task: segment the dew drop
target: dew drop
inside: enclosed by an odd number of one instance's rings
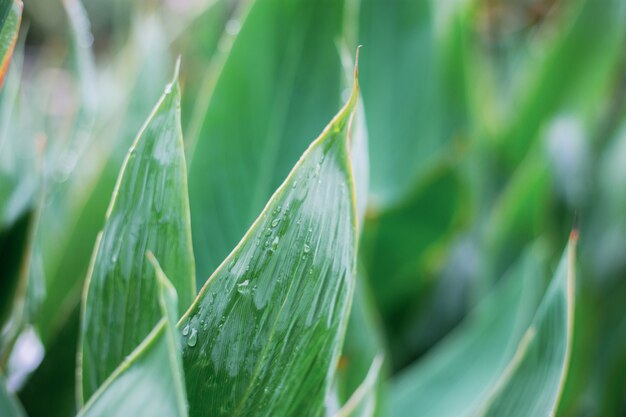
[[[274,228],[279,224],[280,220],[280,219],[277,218],[275,219],[271,222],[271,227]]]
[[[305,253],[309,253],[310,251],[310,247],[309,245],[305,243],[303,247],[304,254]]]
[[[297,180],[293,182],[292,187],[294,190],[297,186],[298,181]]]
[[[237,291],[241,294],[248,294],[249,290],[248,286],[249,282],[249,281],[247,278],[246,280],[238,284],[237,285]]]
[[[187,336],[189,333],[189,331],[190,327],[188,323],[183,329],[182,332],[183,336]]]
[[[277,249],[279,241],[279,237],[277,235],[272,242],[271,250],[274,251]]]
[[[187,341],[187,345],[190,347],[194,347],[196,345],[197,341],[197,330],[195,329],[191,329],[191,334],[188,339]]]

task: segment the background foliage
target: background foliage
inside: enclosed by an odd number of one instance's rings
[[[537,415],[558,405],[558,417],[626,415],[626,70],[626,2],[619,0],[394,0],[82,0],[29,0],[24,3],[21,27],[0,95],[0,365],[0,410],[50,417],[77,415],[84,390],[76,383],[76,359],[89,329],[108,329],[81,319],[81,299],[88,274],[94,283],[110,271],[104,260],[120,238],[117,280],[140,275],[151,289],[149,317],[130,309],[138,321],[128,324],[129,342],[88,391],[85,402],[114,369],[119,380],[104,383],[111,390],[88,403],[82,414],[114,415],[132,410],[105,396],[157,377],[126,372],[144,363],[169,363],[158,371],[171,385],[145,388],[169,393],[171,413],[185,414],[201,395],[234,396],[221,404],[203,404],[213,415],[263,415],[237,396],[262,408],[284,399],[272,413],[294,414],[303,394],[296,391],[314,352],[323,352],[333,395],[312,395],[328,415]],[[274,330],[224,361],[246,368],[245,358],[280,358],[287,380],[260,367],[245,375],[260,384],[246,388],[192,353],[208,343],[202,337],[189,343],[196,326],[227,326],[209,345],[237,347],[247,330],[242,317],[263,329],[266,317],[277,320],[277,335],[312,338],[321,344],[300,347],[294,337],[292,358],[272,344]],[[263,209],[308,147],[350,97],[352,59],[357,45],[362,45],[359,62],[360,99],[352,127],[350,164],[337,151],[324,163],[313,160],[314,148],[294,171],[305,176],[321,174],[320,182],[298,180],[303,194],[318,196],[297,207],[288,204],[301,198],[283,190]],[[243,307],[250,264],[261,292],[285,294],[287,312],[296,314],[298,302],[327,306],[328,329],[291,330],[280,309],[272,305],[261,315]],[[346,224],[358,224],[357,274],[338,291],[337,314],[330,300],[295,296],[279,281],[309,271],[350,276],[356,241]],[[263,210],[247,239],[268,226],[267,251],[277,251],[291,269],[275,268],[275,257],[243,244],[223,263]],[[18,3],[2,1],[2,54],[11,42],[6,21]],[[175,323],[216,268],[213,281],[179,327]],[[574,241],[567,238],[576,223],[580,234],[575,285],[572,277]],[[153,197],[134,201],[140,171]],[[138,248],[142,242],[164,242],[149,260]],[[312,232],[301,234],[288,225],[311,220]],[[198,387],[192,381],[228,382],[227,388]],[[167,148],[164,160],[141,159],[160,147]],[[87,271],[100,230],[102,236],[92,274]],[[115,200],[107,213],[123,163],[128,176],[120,177]],[[333,124],[345,141],[344,115]],[[339,193],[340,186],[356,192],[356,202]],[[183,358],[173,358],[182,332]],[[166,184],[167,198],[158,195],[159,180]],[[344,213],[327,219],[322,208]],[[86,318],[107,310],[95,305]],[[215,292],[224,298],[212,311]],[[117,367],[128,354],[127,370]],[[171,79],[180,55],[180,73]],[[288,206],[293,216],[276,214]],[[306,239],[320,235],[317,246]],[[106,408],[116,402],[121,412]]]

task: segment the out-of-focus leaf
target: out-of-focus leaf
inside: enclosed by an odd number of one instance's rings
[[[485,229],[485,243],[486,247],[484,251],[485,265],[484,288],[488,288],[489,284],[495,281],[513,261],[518,253],[530,242],[545,232],[545,222],[549,201],[551,182],[546,155],[541,147],[531,152],[519,166],[506,187],[492,207]]]
[[[518,85],[519,98],[513,101],[512,119],[505,124],[504,132],[498,136],[499,149],[509,163],[519,163],[534,143],[544,123],[569,100],[590,101],[585,92],[595,96],[600,91],[604,91],[621,48],[626,29],[623,23],[626,18],[626,10],[620,0],[597,1],[591,0],[578,0],[564,5],[560,11],[563,15],[556,24],[559,28],[553,32],[557,35],[547,44],[534,49],[537,53],[533,58],[532,62],[523,67],[526,71],[517,71],[525,75]]]
[[[386,350],[380,320],[376,312],[373,298],[366,287],[368,283],[360,273],[357,279],[355,292],[345,337],[344,345],[338,366],[337,375],[337,383],[338,399],[344,408],[362,384],[369,386],[360,390],[367,390],[367,396],[357,403],[371,403],[371,415],[380,415],[386,395],[383,385],[384,369],[377,369],[374,376],[369,376],[372,371],[373,362],[377,361],[379,356],[382,362]],[[369,410],[370,406],[364,407]],[[374,381],[369,380],[374,377]]]
[[[376,356],[373,361],[363,381],[357,388],[348,400],[333,417],[371,417],[375,415],[378,400],[376,390],[380,375],[383,360],[382,356]]]
[[[451,96],[448,84],[456,86],[463,78],[462,66],[449,64],[450,59],[440,52],[450,55],[455,48],[453,34],[449,34],[451,25],[438,29],[435,24],[435,2],[425,1],[407,1],[363,0],[360,5],[359,30],[359,43],[363,44],[362,71],[363,100],[367,118],[370,154],[374,156],[371,162],[371,201],[375,208],[380,209],[396,203],[410,192],[415,183],[436,164],[454,135],[459,122],[459,104],[462,100]],[[446,45],[447,51],[438,51],[438,45]],[[460,87],[454,90],[454,94],[463,93]],[[437,29],[446,33],[437,34]]]
[[[456,171],[447,163],[436,168],[399,203],[378,214],[374,212],[370,214],[365,223],[361,251],[362,258],[382,315],[386,317],[401,310],[417,296],[424,285],[428,270],[441,254],[463,221],[465,207],[462,203],[464,196],[463,185]]]
[[[145,256],[146,251],[152,251],[162,259],[163,266],[172,276],[183,306],[190,304],[195,294],[195,278],[186,183],[186,171],[180,121],[180,94],[177,73],[138,136],[128,155],[120,174],[107,215],[105,227],[96,245],[85,300],[82,333],[82,381],[84,398],[88,399],[122,361],[148,334],[160,317],[153,271],[149,268]]]
[[[28,279],[28,269],[32,247],[32,241],[35,213],[31,211],[27,211],[15,221],[14,225],[0,231],[0,274],[0,367],[2,367],[8,358],[11,346],[18,335],[24,319],[25,298]]]
[[[2,86],[17,39],[19,29],[22,15],[23,5],[21,0],[4,0],[0,6],[0,87]]]
[[[163,272],[152,254],[148,254],[152,265],[145,266],[154,268],[155,273],[152,277],[157,288],[158,300],[162,318],[141,344],[134,350],[97,391],[79,414],[80,417],[152,416],[157,417],[187,417],[186,393],[177,336],[176,321],[178,312],[176,291]]]
[[[40,365],[28,378],[24,385],[19,391],[18,395],[29,417],[71,417],[77,414],[76,395],[76,367],[77,349],[79,340],[80,314],[79,306],[75,306],[74,310],[69,314],[62,327],[52,340],[47,341],[45,355]]]
[[[0,415],[8,417],[27,417],[23,409],[16,398],[7,391],[6,383],[3,377],[0,376]]]
[[[473,416],[488,397],[514,354],[517,346],[532,319],[539,297],[541,281],[545,275],[542,264],[544,256],[541,247],[534,247],[525,254],[521,260],[457,331],[453,333],[433,351],[398,376],[390,389],[390,415],[399,417],[422,416],[426,417]]]
[[[98,116],[92,131],[82,129],[76,134],[92,136],[83,154],[76,153],[81,149],[66,151],[61,149],[62,159],[76,160],[77,164],[69,178],[63,179],[63,187],[56,186],[46,202],[40,232],[46,279],[46,296],[36,320],[44,344],[52,340],[79,301],[88,267],[93,244],[104,223],[104,218],[119,171],[119,167],[138,131],[161,94],[163,86],[170,75],[165,73],[170,66],[169,54],[162,29],[154,16],[143,16],[135,21],[133,33],[123,50],[119,52],[111,66],[97,74],[98,94]],[[88,65],[76,65],[78,80],[90,80]],[[82,33],[73,30],[73,43],[81,43]],[[77,52],[83,56],[90,55],[81,49],[75,49],[77,62],[82,61]],[[80,29],[80,25],[72,24],[72,28]],[[85,98],[89,93],[81,92]]]
[[[33,215],[33,212],[25,212],[13,225],[0,231],[0,254],[2,261],[0,264],[0,328],[8,320],[12,310],[14,297],[18,289],[18,285],[23,274],[23,270],[25,267],[27,249],[29,241],[28,237]]]
[[[575,269],[575,253],[577,232],[574,231],[554,277],[531,325],[526,332],[515,354],[494,390],[493,394],[480,415],[497,417],[501,416],[522,417],[549,416],[555,415],[569,363],[574,307]]]
[[[204,283],[205,279],[227,255],[252,222],[272,193],[280,184],[314,135],[321,130],[338,105],[341,80],[341,64],[335,45],[341,30],[343,1],[277,0],[257,0],[252,6],[235,41],[212,95],[190,166],[189,180],[192,217],[194,249],[199,255],[197,261],[198,283]]]
[[[325,396],[334,377],[336,364],[343,340],[355,278],[356,250],[356,212],[352,171],[347,142],[358,91],[356,76],[350,100],[307,150],[242,240],[206,283],[195,302],[179,323],[183,328],[183,358],[192,416],[214,416],[281,415],[319,416],[323,413]]]

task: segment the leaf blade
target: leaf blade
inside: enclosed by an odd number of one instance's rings
[[[259,0],[252,5],[220,74],[209,105],[190,164],[190,200],[193,213],[212,213],[212,216],[192,216],[192,226],[195,252],[204,254],[197,259],[198,284],[201,285],[233,248],[310,142],[332,116],[338,105],[341,80],[341,64],[334,42],[340,35],[343,1],[324,2],[301,0]]]
[[[107,220],[100,238],[96,244],[85,295],[82,334],[82,393],[86,400],[122,361],[145,337],[160,318],[153,273],[144,254],[150,250],[162,259],[164,269],[175,279],[174,283],[183,306],[189,305],[195,293],[195,276],[186,185],[186,173],[179,112],[180,93],[176,74],[131,148],[120,174],[107,215]]]
[[[179,350],[177,346],[175,320],[178,315],[176,291],[165,275],[153,255],[149,252],[149,260],[155,271],[155,279],[159,295],[159,302],[162,318],[148,336],[114,372],[98,390],[79,414],[80,417],[117,416],[139,415],[183,417],[187,417],[186,396]]]
[[[322,413],[325,394],[334,372],[334,364],[340,349],[354,283],[356,239],[356,209],[351,164],[347,148],[348,133],[356,104],[358,87],[356,76],[351,99],[304,154],[240,243],[207,282],[196,300],[178,325],[183,325],[183,357],[190,402],[190,415],[241,416],[262,412],[269,415],[289,415],[318,416]]]

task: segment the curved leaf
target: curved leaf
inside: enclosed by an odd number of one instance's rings
[[[574,296],[576,231],[574,231],[569,244],[561,260],[559,267],[530,327],[526,332],[510,365],[485,409],[481,416],[492,417],[506,416],[519,417],[551,416],[555,415],[568,367],[573,324]]]
[[[488,298],[484,300],[462,326],[426,357],[402,373],[394,381],[390,391],[390,415],[400,417],[446,417],[473,416],[488,396],[512,357],[519,341],[530,323],[537,304],[539,288],[544,272],[542,268],[543,255],[539,248],[534,248],[525,255],[498,286]]]
[[[179,324],[183,327],[183,358],[192,416],[240,416],[273,415],[321,416],[324,410],[324,398],[335,371],[335,362],[340,351],[354,285],[356,242],[356,212],[353,180],[347,142],[358,91],[356,76],[351,99],[305,153],[273,196],[243,239],[207,282],[195,302]]]
[[[186,172],[180,121],[180,93],[176,75],[147,121],[127,156],[119,177],[107,215],[105,227],[96,245],[85,296],[82,335],[82,387],[84,398],[88,398],[123,360],[145,337],[160,318],[152,269],[148,265],[144,255],[149,249],[162,259],[164,269],[172,276],[183,307],[189,305],[195,293],[195,279],[193,255],[191,244],[189,212],[186,188]]]
[[[78,416],[82,417],[148,416],[155,417],[187,417],[186,396],[175,323],[178,316],[176,291],[163,272],[153,255],[149,252],[149,258],[155,273],[155,285],[158,289],[158,297],[162,318],[148,336],[129,356],[93,396]]]
[[[200,130],[198,142],[190,162],[189,179],[194,248],[196,253],[203,254],[197,258],[198,283],[202,284],[234,247],[261,210],[273,192],[281,183],[310,141],[333,115],[338,104],[341,79],[341,63],[334,42],[340,35],[344,1],[296,0],[257,0],[251,7],[221,72]]]
[[[352,397],[368,377],[368,373],[372,370],[372,364],[378,356],[382,359],[386,349],[383,332],[379,318],[375,309],[374,300],[368,290],[365,274],[360,271],[357,275],[354,298],[351,308],[344,344],[337,371],[337,387],[338,401],[345,407]],[[385,395],[381,379],[385,373],[385,369],[376,371],[376,379],[372,388],[366,388],[369,392],[367,402],[372,402],[373,406],[372,413],[381,411]]]
[[[373,361],[365,378],[348,400],[333,417],[370,417],[375,415],[377,403],[377,398],[376,389],[378,380],[380,373],[383,360],[382,356],[376,356]]]

